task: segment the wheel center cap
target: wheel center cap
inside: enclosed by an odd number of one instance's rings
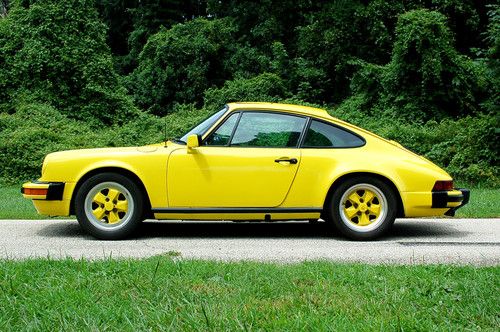
[[[114,204],[110,201],[109,201],[105,203],[105,207],[104,205],[106,211],[110,211],[113,210]]]
[[[367,208],[366,204],[363,203],[359,205],[359,209],[361,212],[365,212],[367,209]]]

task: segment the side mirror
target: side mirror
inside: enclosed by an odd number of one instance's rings
[[[200,146],[200,139],[199,135],[194,134],[187,137],[187,143],[186,141],[187,147],[188,149],[192,149]]]

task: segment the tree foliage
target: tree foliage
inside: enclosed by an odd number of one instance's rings
[[[150,38],[139,56],[139,66],[128,78],[129,86],[137,104],[142,108],[154,114],[166,114],[175,103],[201,102],[204,91],[210,87],[222,84],[227,77],[222,61],[228,56],[234,31],[232,20],[226,19],[209,20],[205,19],[195,19],[186,23],[176,25],[172,28],[162,30]]]
[[[484,67],[477,64],[467,56],[459,54],[453,46],[454,42],[452,35],[446,24],[446,17],[439,13],[426,10],[414,10],[400,16],[396,29],[396,35],[390,63],[380,66],[369,63],[360,63],[361,68],[354,77],[351,86],[356,95],[352,98],[365,102],[358,107],[369,114],[390,112],[392,116],[399,116],[410,120],[423,121],[476,114],[480,111],[480,103],[486,100],[488,83],[484,78]]]
[[[149,37],[157,32],[161,28],[170,28],[177,23],[181,23],[196,17],[203,16],[206,12],[206,5],[205,1],[191,0],[96,0],[98,9],[101,17],[108,27],[107,40],[116,61],[116,66],[119,72],[125,74],[131,72],[137,65],[137,60],[142,49]]]
[[[91,0],[60,1],[50,0],[16,2],[5,19],[0,20],[0,98],[0,110],[12,112],[15,104],[24,100],[35,100],[52,106],[69,117],[77,119],[109,123],[125,119],[134,109],[119,82],[119,78],[113,69],[111,56],[105,40],[105,26],[99,19]]]
[[[10,0],[0,0],[0,18],[6,16],[9,9]]]
[[[204,100],[204,106],[206,109],[222,107],[225,104],[230,102],[245,101],[263,101],[274,102],[286,99],[287,95],[287,90],[283,80],[275,74],[265,73],[249,79],[242,78],[230,81],[226,81],[223,87],[219,88],[211,88],[205,91]]]
[[[498,88],[500,85],[500,5],[493,6],[490,6],[491,10],[489,12],[489,22],[487,31],[484,34],[489,45],[489,47],[486,52],[486,57],[487,73],[492,83],[492,92],[486,106],[492,114],[500,114],[500,93],[498,93]]]
[[[500,84],[500,16],[497,1],[457,0],[353,0],[318,1],[302,0],[265,1],[217,0],[8,0],[0,2],[0,162],[5,165],[0,177],[23,178],[34,177],[44,154],[53,150],[89,146],[109,146],[151,143],[162,139],[165,119],[170,136],[177,136],[199,119],[217,110],[226,102],[251,100],[264,101],[288,100],[294,103],[320,105],[330,109],[335,116],[361,125],[400,142],[432,159],[455,175],[467,180],[498,185],[499,172],[497,147],[499,122]],[[25,169],[21,164],[24,159],[29,161]]]

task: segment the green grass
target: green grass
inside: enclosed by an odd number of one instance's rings
[[[500,324],[500,267],[406,266],[373,266],[357,264],[337,264],[326,262],[309,262],[287,265],[248,262],[228,263],[185,260],[166,255],[143,260],[106,260],[90,262],[85,260],[50,260],[0,261],[0,330],[118,330],[122,331],[155,330],[283,330],[331,330],[387,331],[396,330],[496,330]]]
[[[24,199],[20,191],[21,185],[16,186],[0,186],[0,219],[47,219],[51,217],[40,215],[38,214],[31,200]]]
[[[31,201],[24,199],[21,194],[20,186],[0,186],[0,219],[42,219],[47,217],[38,215]],[[457,211],[457,217],[471,217],[475,218],[500,217],[500,189],[493,189],[473,188],[471,192],[471,200],[469,204]]]
[[[46,217],[38,215],[31,201],[24,199],[20,191],[21,185],[16,186],[0,186],[0,219],[43,219]]]
[[[457,209],[456,217],[468,217],[477,218],[496,217],[500,217],[500,189],[494,189],[472,188],[471,191],[471,196],[469,204],[466,205],[458,210]]]

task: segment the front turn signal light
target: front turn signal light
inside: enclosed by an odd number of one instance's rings
[[[24,188],[23,190],[23,194],[28,195],[47,195],[48,191],[48,189],[46,188]]]

